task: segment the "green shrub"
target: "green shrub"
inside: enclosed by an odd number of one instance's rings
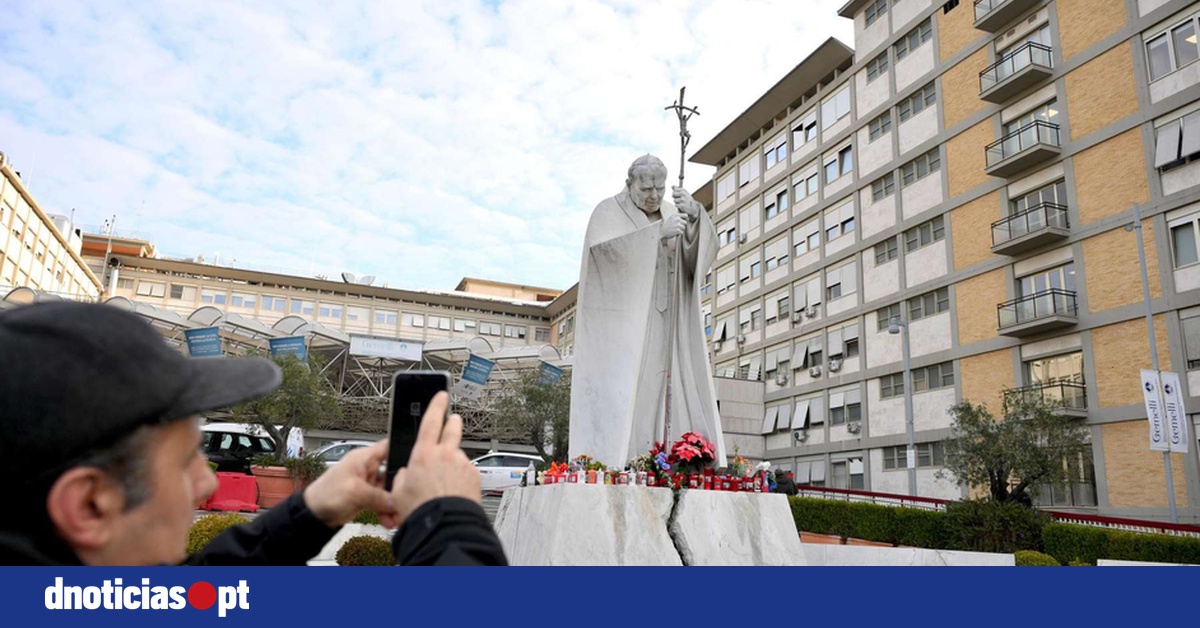
[[[1047,526],[1044,532],[1046,551],[1061,562],[1072,564],[1079,563],[1093,565],[1100,559],[1171,563],[1200,564],[1200,539],[1156,534],[1148,534],[1056,523]]]
[[[1016,566],[1061,566],[1060,563],[1051,556],[1040,552],[1028,550],[1021,550],[1014,553]]]
[[[913,508],[895,508],[893,515],[893,526],[895,533],[894,541],[897,545],[935,549],[953,549],[951,542],[952,535],[948,525],[947,515],[943,512],[917,509]]]
[[[341,566],[388,566],[396,564],[390,545],[386,540],[373,536],[363,535],[350,538],[337,552],[335,558],[337,564]]]
[[[307,485],[313,481],[326,471],[326,467],[323,460],[315,456],[306,455],[298,457],[292,457],[288,458],[284,461],[284,465],[295,479],[299,480],[302,485]]]
[[[791,497],[790,502],[797,529],[801,531],[901,545],[940,549],[949,549],[945,513],[908,508],[884,506],[874,504],[846,502],[816,498]]]
[[[798,530],[812,533],[848,536],[850,515],[848,503],[817,498],[791,497],[789,499],[794,519]]]
[[[244,518],[236,514],[229,513],[204,516],[196,521],[189,530],[186,547],[187,554],[192,555],[202,549],[218,535],[229,528],[247,522]]]
[[[355,517],[353,521],[355,523],[369,525],[382,525],[379,517],[375,512],[368,510],[364,510]]]
[[[1049,515],[1018,504],[996,502],[990,499],[981,499],[950,504],[947,510],[948,525],[952,536],[950,540],[953,549],[984,552],[1013,553],[1019,550],[1043,551],[1042,530],[1052,520]]]

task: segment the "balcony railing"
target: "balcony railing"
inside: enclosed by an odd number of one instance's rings
[[[1005,397],[1020,397],[1030,401],[1036,400],[1071,411],[1087,411],[1087,394],[1086,385],[1081,382],[1065,380],[1056,380],[1013,389],[1005,391]]]
[[[1027,169],[1059,153],[1061,144],[1059,124],[1036,120],[999,139],[986,147],[986,170],[989,175],[1005,177]]]
[[[1048,202],[1044,202],[992,223],[993,252],[1010,255],[1035,248],[1044,244],[1067,236],[1069,232],[1068,215],[1068,208],[1063,205]]]
[[[1048,46],[1034,42],[1027,43],[1005,54],[999,61],[980,72],[979,77],[981,98],[990,102],[999,103],[1006,101],[1052,73],[1053,66],[1052,49]]]
[[[975,0],[974,7],[975,28],[991,32],[996,32],[1001,29],[1034,3],[1033,0]]]
[[[998,318],[1000,334],[1019,336],[1031,334],[1077,323],[1077,300],[1075,292],[1058,289],[1050,289],[1026,296],[998,305]]]

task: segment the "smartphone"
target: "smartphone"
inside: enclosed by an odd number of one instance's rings
[[[407,465],[418,433],[420,423],[433,398],[438,392],[449,390],[451,380],[448,371],[401,371],[394,374],[391,401],[389,431],[389,448],[385,471],[385,484],[388,491],[392,488],[393,480],[398,470]]]

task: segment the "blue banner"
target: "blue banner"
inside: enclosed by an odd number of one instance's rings
[[[713,567],[696,573],[685,569],[620,567],[594,568],[368,568],[172,567],[132,568],[0,567],[0,599],[6,626],[172,626],[313,626],[345,624],[415,626],[528,626],[532,617],[553,617],[584,626],[624,627],[645,623],[674,627],[700,623],[721,626],[875,624],[897,626],[965,623],[974,626],[1084,626],[1139,625],[1186,626],[1195,623],[1195,610],[1188,604],[1163,604],[1165,590],[1188,591],[1198,584],[1200,570],[1139,568],[899,568],[895,567],[757,568]],[[866,582],[888,584],[851,592],[839,585],[828,585],[825,596],[797,595],[782,598],[771,588],[781,582]],[[678,588],[694,579],[751,588],[755,594],[710,595],[702,600]],[[607,580],[618,582],[680,583],[669,592],[661,587],[634,587],[608,592],[579,584]],[[689,616],[677,607],[695,604]]]
[[[301,362],[305,361],[307,357],[306,339],[301,336],[293,336],[289,337],[273,338],[269,340],[270,352],[271,356],[290,354],[296,355]]]
[[[465,381],[482,386],[487,384],[494,366],[494,362],[476,355],[470,355],[461,377]]]
[[[210,357],[222,355],[222,346],[218,327],[206,327],[208,328],[186,329],[185,334],[189,355],[193,357]]]
[[[545,362],[542,362],[539,376],[538,385],[542,387],[549,387],[555,385],[561,378],[563,374],[563,369]]]

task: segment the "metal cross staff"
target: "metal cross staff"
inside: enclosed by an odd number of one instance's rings
[[[665,396],[663,448],[670,448],[670,435],[672,400],[672,378],[675,336],[676,332],[676,317],[678,293],[676,275],[680,262],[680,239],[676,236],[668,270],[668,284],[671,290],[670,305],[668,311],[668,334]],[[678,117],[680,128],[680,155],[679,188],[684,186],[684,169],[686,161],[686,149],[691,137],[687,127],[687,121],[694,115],[699,115],[698,107],[687,107],[683,104],[686,86],[681,88],[678,100],[663,110],[674,110]]]

